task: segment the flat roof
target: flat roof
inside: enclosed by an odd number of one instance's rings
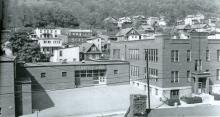
[[[77,62],[40,62],[30,63],[26,63],[25,62],[24,67],[39,67],[54,66],[79,66],[94,65],[113,65],[117,64],[115,65],[120,64],[129,64],[129,62],[128,61],[116,60],[96,60],[92,61],[88,61],[82,62],[83,61]]]

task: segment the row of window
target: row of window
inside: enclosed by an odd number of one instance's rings
[[[71,32],[71,35],[74,36],[90,36],[91,34],[92,33],[79,32]]]
[[[158,60],[158,49],[146,49],[147,56],[144,57],[147,57],[148,55],[148,61],[155,62],[159,61]],[[129,59],[134,60],[139,60],[139,54],[140,56],[139,49],[129,49],[128,54]],[[116,59],[120,59],[120,49],[113,49],[113,58]]]
[[[145,50],[147,54],[148,55],[144,58],[146,59],[146,57],[148,57],[148,61],[155,62],[159,61],[158,60],[158,49],[147,49]]]
[[[53,30],[56,34],[57,32],[57,30],[47,29],[40,29],[40,33],[53,33]]]
[[[129,49],[129,59],[138,60],[139,60],[139,49]]]
[[[49,44],[53,42],[55,44],[60,44],[60,41],[44,41],[44,44],[48,43]]]
[[[138,77],[139,75],[139,68],[140,67],[131,65],[130,68],[130,72],[131,76],[133,76]]]
[[[171,50],[171,62],[179,62],[179,51],[177,50]],[[191,60],[191,51],[189,50],[187,50],[187,62],[190,62]],[[210,51],[208,50],[206,50],[206,61],[210,61],[211,60],[210,57],[211,59],[210,55]],[[220,50],[217,50],[217,61],[220,61]]]
[[[75,77],[94,77],[101,76],[105,76],[106,72],[106,70],[79,70],[75,71]],[[41,78],[46,78],[46,73],[44,72],[41,73]],[[61,72],[62,77],[67,77],[67,72]],[[114,70],[114,75],[118,74],[118,70]]]
[[[67,72],[61,72],[61,76],[63,77],[67,77]],[[44,72],[42,73],[41,74],[41,78],[46,78],[46,73]]]
[[[94,77],[101,76],[105,76],[106,72],[106,70],[77,70],[79,71],[75,71],[75,77]]]

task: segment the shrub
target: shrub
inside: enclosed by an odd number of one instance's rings
[[[213,94],[214,98],[214,100],[220,100],[220,94],[215,94],[217,93]]]
[[[170,106],[174,106],[176,102],[179,106],[180,104],[180,100],[178,99],[167,99],[165,102],[166,104]]]
[[[195,96],[197,97],[181,97],[180,99],[188,104],[201,103],[202,103],[202,98],[200,97]]]

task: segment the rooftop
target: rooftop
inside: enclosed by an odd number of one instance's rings
[[[29,63],[25,63],[24,66],[27,67],[40,67],[55,66],[73,66],[88,65],[106,65],[121,64],[127,64],[130,62],[118,60],[93,60],[95,61],[91,61],[77,62],[68,62],[64,63],[60,62],[43,62]]]

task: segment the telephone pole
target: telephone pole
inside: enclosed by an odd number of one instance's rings
[[[147,79],[147,85],[148,89],[147,87],[148,91],[148,109],[150,109],[150,90],[149,77],[150,79],[149,74],[149,65],[148,54],[148,50],[145,50],[145,55],[146,65]]]

